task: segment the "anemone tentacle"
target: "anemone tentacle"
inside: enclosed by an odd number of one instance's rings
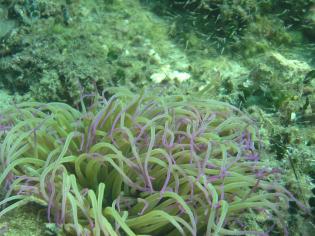
[[[6,205],[0,212],[0,216],[15,208],[32,201],[46,206],[49,220],[53,216],[56,223],[73,235],[243,235],[249,234],[264,235],[263,230],[243,228],[233,221],[242,213],[257,209],[265,211],[277,217],[281,210],[287,207],[287,200],[293,198],[287,191],[271,181],[275,173],[264,166],[264,162],[260,159],[259,135],[254,122],[235,107],[221,102],[186,96],[169,96],[163,98],[145,94],[137,95],[121,90],[109,100],[103,98],[88,109],[80,111],[62,103],[24,103],[9,111],[11,115],[1,127],[10,127],[0,147],[0,185],[9,192],[0,203],[0,207],[14,200],[13,205]]]

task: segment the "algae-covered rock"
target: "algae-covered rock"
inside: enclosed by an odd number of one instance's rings
[[[40,236],[47,235],[44,222],[44,217],[39,213],[44,213],[43,209],[41,209],[37,206],[30,204],[28,206],[13,210],[12,212],[5,216],[0,218],[0,235],[7,236]]]
[[[279,75],[281,75],[289,80],[293,79],[296,81],[300,80],[301,81],[303,77],[304,78],[307,73],[311,71],[311,66],[306,63],[305,61],[301,61],[292,59],[288,59],[284,56],[277,52],[272,52],[269,57],[268,60],[268,64],[272,65],[278,71]]]
[[[286,115],[286,119],[290,119],[291,114],[295,109],[296,113],[305,103],[305,97],[302,97],[304,85],[304,77],[313,69],[307,62],[294,59],[290,59],[283,55],[277,52],[270,52],[263,58],[259,60],[254,60],[253,67],[246,80],[240,88],[244,93],[245,102],[247,106],[254,105],[259,105],[264,107],[269,110],[273,110],[282,109]]]
[[[136,1],[115,1],[111,3],[102,1],[44,1],[19,1],[12,3],[6,1],[3,6],[11,12],[7,17],[9,21],[14,21],[18,26],[15,33],[6,38],[0,46],[0,71],[1,77],[0,86],[13,93],[21,95],[25,99],[33,99],[43,101],[65,101],[71,104],[77,104],[82,95],[92,93],[96,90],[101,91],[110,86],[127,86],[134,89],[142,87],[151,83],[150,77],[153,73],[158,73],[163,66],[170,65],[172,69],[171,78],[188,79],[188,71],[184,61],[185,54],[177,50],[173,43],[168,38],[168,32],[165,23],[148,11],[144,11],[140,4]],[[26,14],[20,15],[17,9],[21,9]],[[37,11],[38,15],[32,17],[32,11]],[[36,5],[30,7],[30,2]]]
[[[294,34],[291,28],[297,31],[303,30],[302,24],[304,19],[312,7],[313,0],[285,1],[276,1],[266,0],[262,1],[254,0],[242,0],[238,1],[230,0],[218,0],[214,1],[208,0],[197,0],[193,1],[181,0],[165,0],[161,1],[144,1],[149,3],[157,14],[169,16],[171,14],[176,15],[173,20],[173,24],[172,35],[180,42],[187,47],[188,46],[202,45],[200,38],[205,40],[220,52],[226,51],[239,53],[247,56],[265,52],[271,48],[278,47],[282,45],[291,45],[292,42],[297,42],[298,35]]]

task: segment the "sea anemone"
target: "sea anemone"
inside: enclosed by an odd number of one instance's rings
[[[109,100],[102,96],[95,97],[93,104],[87,110],[83,104],[81,111],[63,103],[51,103],[45,104],[30,102],[20,104],[5,112],[2,119],[3,127],[10,127],[1,143],[0,152],[0,184],[6,192],[1,203],[0,218],[8,211],[33,201],[46,207],[48,220],[55,223],[70,235],[258,235],[264,235],[263,230],[254,229],[239,222],[243,213],[254,213],[263,212],[277,224],[281,224],[280,211],[286,207],[291,195],[277,183],[274,177],[277,171],[266,166],[260,159],[260,141],[255,123],[238,109],[225,103],[191,96],[167,96],[161,97],[145,93],[137,95],[125,90],[118,90]]]

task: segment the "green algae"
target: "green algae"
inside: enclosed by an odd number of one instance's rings
[[[74,1],[66,5],[67,11],[72,20],[65,24],[61,9],[63,1],[57,1],[53,3],[49,1],[42,1],[41,17],[32,20],[32,24],[27,25],[21,20],[16,20],[19,25],[14,34],[10,34],[1,47],[6,48],[4,57],[0,57],[0,71],[2,75],[2,86],[15,93],[22,95],[27,99],[31,97],[40,101],[61,100],[72,104],[78,102],[82,88],[88,93],[93,92],[96,86],[100,91],[107,86],[116,86],[123,85],[131,87],[142,87],[149,84],[149,78],[160,62],[154,54],[166,55],[172,45],[167,39],[167,31],[161,20],[148,12],[141,11],[141,6],[134,1],[119,2],[115,5],[102,3],[102,1],[88,1],[80,2]],[[17,3],[10,8],[23,8],[24,6]],[[138,22],[145,22],[145,24],[138,24]]]
[[[31,205],[18,209],[16,209],[10,213],[6,216],[0,219],[0,234],[4,236],[33,236],[50,235],[46,234],[45,221],[41,213],[45,212],[37,206]]]

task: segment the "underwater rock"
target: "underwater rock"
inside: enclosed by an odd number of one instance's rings
[[[296,59],[288,58],[288,54],[282,54],[275,51],[267,53],[264,57],[257,59],[253,59],[251,63],[252,69],[240,82],[238,88],[242,93],[241,98],[246,107],[257,105],[269,112],[273,112],[281,110],[280,114],[285,123],[299,121],[301,110],[305,110],[308,104],[306,97],[311,94],[313,90],[311,83],[306,81],[311,81],[310,74],[313,68],[307,62]]]
[[[212,1],[196,0],[192,1],[182,0],[170,0],[152,1],[152,0],[143,1],[151,7],[156,14],[168,17],[172,16],[171,24],[172,22],[171,36],[187,47],[191,47],[196,48],[204,38],[208,44],[213,44],[217,51],[222,53],[226,51],[241,54],[247,56],[265,52],[273,48],[277,48],[282,45],[288,45],[299,40],[290,29],[300,33],[303,29],[301,26],[303,19],[314,2],[313,0],[303,0],[289,1],[277,0],[273,1],[267,0],[263,1],[255,0],[238,1],[232,0],[220,0]]]
[[[160,83],[166,80],[168,80],[171,82],[177,81],[177,82],[181,83],[188,80],[191,76],[189,73],[185,72],[181,72],[176,70],[172,70],[170,67],[170,65],[166,65],[162,67],[160,72],[157,72],[151,75],[150,78],[154,83]]]
[[[281,54],[277,52],[272,52],[269,58],[269,63],[279,70],[279,72],[284,76],[288,78],[296,77],[296,75],[299,79],[302,75],[303,78],[307,72],[311,71],[311,68],[306,62],[297,60],[288,59],[284,56]]]

